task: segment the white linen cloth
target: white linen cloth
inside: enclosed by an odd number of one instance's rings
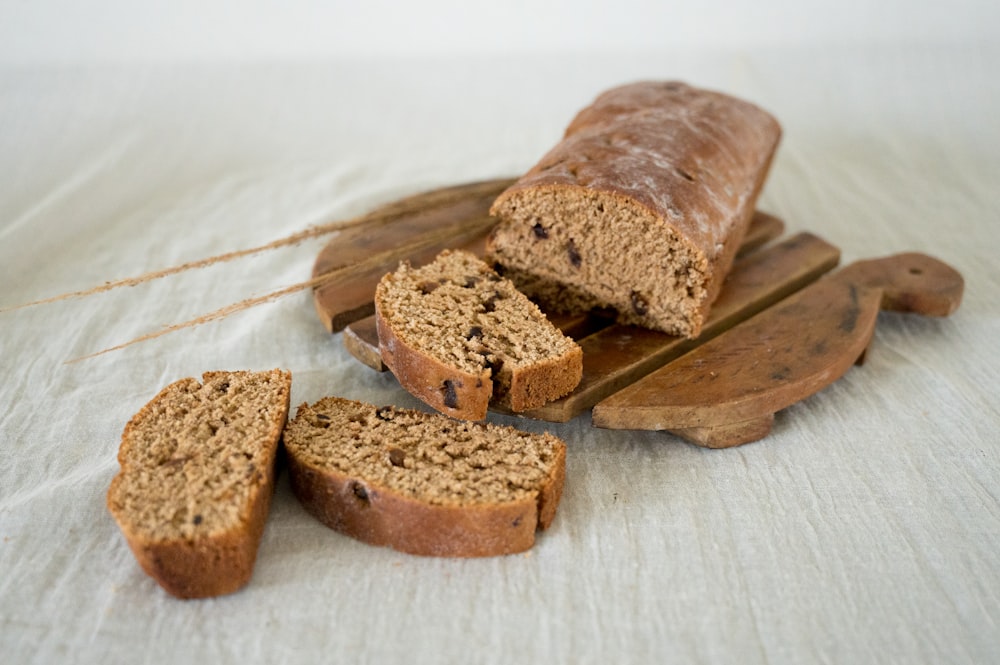
[[[968,281],[963,306],[947,320],[883,313],[867,361],[823,392],[778,414],[773,433],[763,441],[730,450],[706,451],[664,433],[596,430],[587,414],[561,425],[491,416],[533,430],[549,429],[569,442],[567,486],[553,527],[524,555],[476,560],[424,559],[348,540],[306,515],[281,477],[252,581],[237,594],[203,601],[175,601],[140,571],[104,505],[122,427],[164,384],[209,370],[288,368],[294,375],[292,407],[328,394],[418,407],[393,379],[360,366],[319,323],[307,291],[209,323],[80,362],[69,361],[248,297],[308,279],[313,260],[328,238],[85,298],[0,313],[0,441],[0,659],[8,663],[96,662],[607,663],[641,662],[842,663],[983,663],[1000,661],[1000,303],[996,259],[1000,202],[1000,48],[957,44],[930,48],[864,45],[854,50],[804,47],[701,52],[686,49],[613,57],[344,58],[321,62],[100,65],[7,65],[0,73],[0,308],[270,241],[432,187],[521,173],[554,143],[574,113],[606,87],[641,78],[676,78],[754,100],[778,116],[786,132],[759,207],[784,218],[789,232],[812,231],[843,249],[843,263],[906,251],[925,251],[957,267]]]

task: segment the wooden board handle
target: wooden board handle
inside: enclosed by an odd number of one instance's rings
[[[861,287],[877,288],[882,291],[881,309],[902,312],[909,312],[927,316],[943,317],[952,314],[960,305],[964,290],[964,279],[958,271],[944,262],[922,253],[903,253],[892,256],[855,262],[837,273],[832,277]]]

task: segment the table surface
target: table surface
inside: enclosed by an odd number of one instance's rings
[[[341,657],[355,663],[628,662],[1000,662],[1000,343],[1000,278],[996,269],[1000,175],[1000,49],[981,45],[918,48],[872,45],[856,49],[794,47],[695,53],[685,50],[614,56],[361,58],[248,64],[12,65],[0,68],[0,308],[275,240],[313,225],[348,218],[401,196],[438,186],[521,173],[555,142],[575,111],[608,86],[643,78],[677,78],[754,100],[777,115],[786,132],[759,206],[785,219],[789,233],[811,231],[843,249],[843,263],[911,250],[929,253],[960,269],[967,283],[963,306],[947,320],[883,313],[866,361],[830,387],[778,414],[773,432],[763,441],[729,450],[707,451],[664,433],[599,430],[587,414],[559,426],[492,415],[491,420],[557,433],[569,444],[567,485],[555,522],[524,555],[471,560],[421,558],[355,542],[307,516],[280,478],[252,582],[235,595],[200,601],[173,600],[140,571],[104,505],[122,427],[164,384],[209,370],[287,368],[293,372],[292,407],[330,394],[417,407],[392,377],[362,367],[320,326],[308,291],[96,357],[79,358],[241,300],[306,280],[327,237],[128,288],[0,313],[0,433],[6,460],[0,467],[0,652],[5,662],[284,662]]]

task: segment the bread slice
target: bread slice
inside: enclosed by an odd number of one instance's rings
[[[747,228],[782,132],[773,116],[747,101],[675,82],[640,82],[606,91],[572,121],[562,141],[495,201],[490,212],[501,220],[488,240],[486,254],[519,288],[549,312],[612,309],[620,321],[692,338],[697,336],[728,271]]]
[[[404,388],[434,408],[453,417],[474,420],[485,419],[491,401],[517,413],[535,408],[571,392],[582,377],[582,351],[577,344],[551,324],[539,308],[481,260],[469,252],[445,250],[429,264],[417,269],[405,263],[381,280],[375,294],[376,322],[382,359]]]
[[[564,485],[566,445],[552,434],[531,434],[498,425],[455,420],[439,414],[374,405],[329,396],[312,405],[303,404],[286,427],[284,442],[293,492],[309,513],[331,528],[362,541],[418,555],[457,557],[482,557],[521,552],[533,546],[536,529],[546,529],[553,521]]]
[[[183,599],[224,595],[243,587],[251,577],[273,490],[277,449],[289,409],[291,374],[277,369],[264,372],[207,372],[200,382],[190,377],[170,384],[151,400],[125,426],[118,455],[120,470],[111,483],[106,503],[141,567],[168,592]]]

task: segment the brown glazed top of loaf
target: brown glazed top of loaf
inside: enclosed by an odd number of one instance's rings
[[[780,137],[781,127],[771,115],[747,101],[677,82],[639,82],[608,90],[575,117],[561,142],[498,198],[492,209],[495,215],[507,199],[528,188],[573,188],[603,191],[630,198],[675,228],[711,261],[720,252],[738,211],[755,192],[750,189],[735,191],[730,182],[753,182],[769,160]]]
[[[108,495],[108,505],[115,517],[130,532],[149,540],[202,537],[244,527],[251,494],[270,482],[277,444],[288,408],[291,374],[275,369],[267,372],[208,372],[201,383],[192,377],[170,384],[133,417],[124,430],[118,457],[121,469]]]
[[[385,406],[381,407],[336,397],[327,397],[312,405],[303,404],[285,429],[285,445],[290,455],[300,463],[322,471],[340,474],[432,505],[463,506],[505,503],[535,496],[553,474],[553,467],[561,458],[565,444],[550,434],[533,434],[493,424],[458,421],[442,415]]]

